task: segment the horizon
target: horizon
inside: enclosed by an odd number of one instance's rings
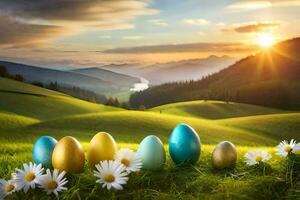
[[[276,0],[257,0],[253,1],[245,0],[221,0],[217,2],[194,0],[186,2],[165,0],[167,1],[150,0],[140,1],[117,0],[113,2],[92,0],[88,2],[76,1],[71,3],[67,1],[59,1],[50,3],[42,0],[38,3],[24,3],[20,1],[5,1],[0,1],[0,23],[4,28],[0,32],[0,59],[5,60],[55,68],[59,67],[98,66],[109,64],[134,63],[150,64],[159,62],[163,63],[183,60],[204,58],[211,55],[241,58],[259,51],[280,41],[299,36],[300,27],[293,25],[299,23],[300,15],[298,11],[300,4],[300,0],[291,0],[283,2]]]

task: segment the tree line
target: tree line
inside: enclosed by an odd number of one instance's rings
[[[4,66],[0,66],[0,77],[3,77],[11,79],[22,82],[24,82],[24,78],[23,76],[19,74],[13,75],[10,74]]]

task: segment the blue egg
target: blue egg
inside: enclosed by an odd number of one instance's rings
[[[160,139],[157,136],[151,135],[143,139],[140,145],[138,150],[138,154],[141,158],[142,159],[143,169],[150,170],[158,170],[163,169],[166,160],[165,151],[163,144]]]
[[[200,156],[201,151],[201,147],[200,138],[199,136],[193,128],[185,124],[180,124],[175,127],[175,128],[171,134],[170,138],[169,139],[169,152],[172,159],[176,164],[187,163],[191,164],[195,164],[198,160]]]
[[[39,138],[34,145],[32,154],[33,160],[36,164],[41,164],[45,167],[50,168],[52,168],[52,155],[54,148],[57,143],[57,140],[52,137],[48,136],[43,136]]]

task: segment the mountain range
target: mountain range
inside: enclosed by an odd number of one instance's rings
[[[108,96],[118,96],[120,95],[125,98],[129,96],[130,90],[134,84],[140,82],[139,78],[118,73],[113,72],[99,68],[91,68],[79,69],[68,71],[57,70],[28,65],[21,64],[12,62],[0,61],[0,65],[4,66],[10,74],[14,75],[19,74],[23,76],[26,82],[32,83],[33,82],[40,82],[44,84],[49,84],[55,82],[61,85],[71,87],[75,86],[84,89]]]
[[[300,109],[300,38],[294,38],[280,43],[267,50],[263,50],[255,55],[251,55],[220,71],[214,74],[197,81],[181,83],[170,83],[152,87],[144,91],[133,94],[130,99],[130,103],[135,107],[142,105],[148,107],[152,107],[165,104],[167,103],[201,99],[210,99],[232,101],[246,103],[292,109]]]
[[[146,79],[150,82],[150,85],[157,85],[165,83],[172,82],[192,80],[196,80],[200,79],[205,76],[215,73],[234,63],[237,59],[227,56],[219,56],[212,55],[205,58],[184,60],[173,62],[161,63],[157,63],[149,65],[144,65],[136,63],[132,64],[113,64],[101,66],[103,68],[113,71],[142,77]]]

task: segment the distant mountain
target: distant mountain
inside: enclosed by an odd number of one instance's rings
[[[158,63],[150,65],[127,64],[113,65],[107,65],[102,67],[111,70],[143,77],[148,80],[149,80],[151,85],[156,85],[169,82],[181,81],[192,80],[196,80],[213,73],[217,72],[234,63],[237,60],[228,56],[224,56],[220,57],[212,55],[206,58],[185,60],[174,62],[162,63]]]
[[[10,62],[0,61],[0,65],[6,67],[8,72],[13,75],[19,74],[23,76],[26,82],[32,83],[33,82],[40,82],[44,84],[49,84],[52,82],[56,82],[61,85],[68,86],[73,86],[92,91],[99,94],[103,94],[107,96],[117,96],[121,93],[124,98],[129,97],[130,89],[133,85],[135,81],[139,82],[138,78],[118,74],[113,72],[109,72],[106,70],[94,69],[90,71],[89,69],[84,70],[80,70],[80,68],[78,72],[67,71],[63,71],[46,68],[15,63]],[[107,77],[103,79],[95,77],[97,72],[98,76],[101,72],[106,74],[101,77]],[[128,83],[126,85],[125,82],[127,76]],[[120,80],[122,83],[117,82]],[[92,73],[95,73],[93,76]]]
[[[89,68],[84,68],[69,70],[72,72],[85,75],[103,80],[109,82],[111,82],[120,87],[124,87],[131,88],[135,83],[139,83],[140,81],[140,79],[132,76],[119,73],[96,67],[93,67]]]
[[[152,107],[168,103],[201,99],[229,100],[238,102],[293,109],[300,109],[300,37],[280,43],[269,50],[264,50],[256,55],[245,58],[225,69],[201,80],[188,83],[176,83],[164,84],[160,86],[152,87],[144,91],[132,95],[130,101],[133,106],[145,105],[147,107]]]

